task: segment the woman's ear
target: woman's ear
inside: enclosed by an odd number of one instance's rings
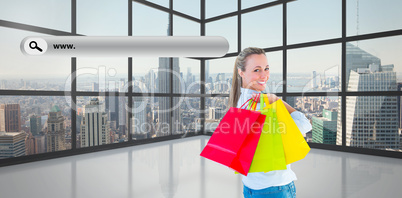
[[[240,70],[242,69],[238,69],[238,74],[242,77],[244,77],[244,73]]]

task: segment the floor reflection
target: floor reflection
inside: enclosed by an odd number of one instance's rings
[[[126,198],[138,197],[145,198],[189,198],[242,197],[242,184],[240,175],[235,175],[229,168],[198,156],[205,146],[209,138],[207,135],[175,140],[81,155],[24,164],[0,168],[0,197],[15,197],[44,198],[50,197],[73,198],[107,197]],[[298,178],[296,185],[298,198],[324,197],[328,198],[393,197],[399,194],[400,179],[402,175],[402,159],[397,159],[331,151],[312,149],[305,159],[294,163],[292,167]]]

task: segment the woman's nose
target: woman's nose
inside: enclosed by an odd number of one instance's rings
[[[263,72],[261,76],[261,77],[265,79],[266,78],[269,76],[269,71],[265,72]]]

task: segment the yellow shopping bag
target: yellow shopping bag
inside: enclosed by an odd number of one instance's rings
[[[303,159],[307,154],[310,150],[310,148],[291,116],[285,106],[282,100],[280,99],[275,102],[271,104],[272,108],[276,110],[279,125],[279,129],[282,137],[283,146],[286,160],[286,164],[290,164],[296,161]]]
[[[248,173],[257,172],[267,172],[275,170],[284,170],[287,168],[281,134],[279,130],[278,122],[277,117],[276,110],[272,108],[267,99],[265,95],[261,95],[260,102],[260,110],[261,114],[266,115],[266,117],[257,147]],[[264,101],[266,106],[264,108]]]

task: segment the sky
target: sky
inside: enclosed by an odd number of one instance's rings
[[[339,38],[341,34],[341,0],[299,0],[288,3],[288,39],[288,44],[335,38]],[[1,43],[0,54],[0,78],[25,78],[29,77],[40,78],[68,77],[70,70],[70,59],[66,57],[26,57],[20,53],[19,46],[22,39],[27,36],[41,35],[41,34],[8,28],[0,27]],[[17,1],[8,1],[0,6],[0,19],[10,21],[64,31],[71,31],[71,0],[19,0]],[[77,0],[77,33],[96,36],[123,36],[128,34],[128,12],[126,0],[103,1],[91,0]],[[243,14],[242,19],[242,48],[249,46],[268,47],[280,46],[282,42],[282,4],[251,13]],[[402,7],[402,1],[386,0],[381,1],[371,0],[359,0],[359,34],[402,29],[402,13],[397,9]],[[340,44],[298,49],[288,51],[288,71],[296,73],[318,71],[325,71],[327,67],[340,66]],[[133,2],[133,36],[154,35],[163,36],[167,35],[168,14],[164,12]],[[359,47],[381,59],[383,64],[394,64],[397,72],[402,73],[402,60],[401,56],[402,36],[396,36],[387,38],[359,41]],[[229,41],[231,53],[237,50],[237,17],[231,17],[206,24],[206,34],[223,36]],[[113,67],[119,72],[126,73],[127,59],[111,59],[107,58],[95,59],[84,58],[78,61],[77,68],[101,66]],[[237,10],[237,0],[206,0],[206,14],[207,18]],[[174,35],[199,35],[200,31],[199,23],[174,15]],[[175,9],[195,17],[199,18],[200,1],[175,0],[173,5]],[[347,36],[357,35],[356,24],[356,0],[347,0]],[[145,74],[149,69],[158,67],[157,61],[150,62],[138,58],[135,62],[134,71]],[[213,62],[218,63],[213,71],[228,73],[232,72],[234,60],[229,58]],[[242,1],[242,9],[267,2],[262,0]],[[282,52],[272,53],[268,59],[272,58],[277,67],[281,67],[282,61],[274,61],[282,58]],[[150,1],[168,7],[168,0],[152,0]],[[195,68],[198,63],[185,63]],[[181,69],[186,73],[187,69]]]

